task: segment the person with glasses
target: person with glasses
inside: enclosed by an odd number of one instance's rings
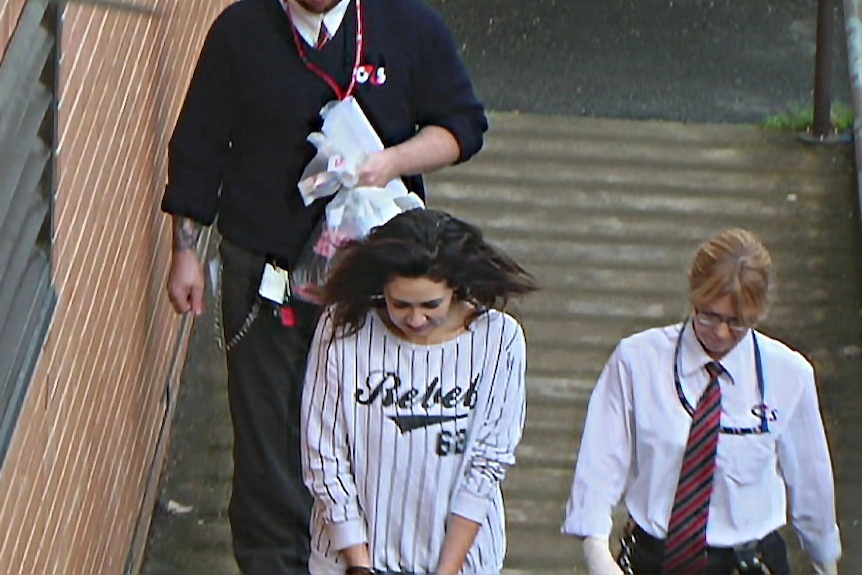
[[[591,397],[562,532],[582,538],[589,575],[649,574],[672,575],[790,574],[786,546],[778,531],[786,522],[788,505],[792,512],[792,522],[817,574],[836,574],[841,547],[836,519],[832,467],[811,364],[799,353],[754,328],[767,314],[773,269],[769,253],[756,236],[740,228],[723,231],[699,247],[688,274],[691,315],[680,324],[649,329],[621,340],[605,366]],[[609,543],[614,507],[623,499],[629,515],[618,557],[612,556]]]

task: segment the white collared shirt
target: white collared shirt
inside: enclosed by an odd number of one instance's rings
[[[719,378],[722,392],[722,427],[757,428],[761,420],[752,410],[764,402],[770,415],[769,433],[744,435],[720,434],[714,483],[706,535],[710,546],[728,547],[761,538],[786,523],[785,482],[791,499],[793,522],[812,560],[821,564],[840,558],[841,548],[835,513],[832,466],[819,409],[812,366],[798,353],[761,333],[756,334],[763,366],[766,396],[762,402],[757,383],[752,330],[720,361],[726,372]],[[575,474],[562,532],[580,536],[609,536],[612,527],[611,512],[623,495],[630,515],[648,533],[660,539],[665,537],[691,420],[680,400],[674,383],[673,368],[676,343],[683,324],[679,368],[681,386],[688,403],[694,408],[709,381],[704,365],[710,361],[688,323],[647,330],[622,340],[605,366],[591,397]]]
[[[316,47],[319,33],[321,26],[325,26],[329,37],[335,36],[342,22],[349,4],[349,0],[342,0],[325,14],[315,14],[305,9],[294,0],[279,0],[285,10],[289,10],[295,29],[310,47]]]

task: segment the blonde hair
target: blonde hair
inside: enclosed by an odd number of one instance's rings
[[[765,317],[770,303],[770,291],[772,276],[772,263],[770,255],[757,236],[748,231],[736,228],[723,231],[699,246],[689,273],[690,291],[690,302],[695,308],[709,304],[725,296],[730,296],[739,317],[747,323],[755,323]]]

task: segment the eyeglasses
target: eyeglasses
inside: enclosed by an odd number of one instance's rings
[[[732,331],[736,333],[744,333],[754,325],[745,323],[737,318],[725,316],[716,312],[695,310],[694,319],[698,324],[707,327],[715,327],[723,323]]]

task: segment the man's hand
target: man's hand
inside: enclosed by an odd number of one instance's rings
[[[377,152],[371,153],[360,167],[358,174],[358,186],[376,187],[380,188],[384,187],[392,180],[401,176],[397,163],[398,150],[394,148],[389,148]]]
[[[190,249],[173,252],[172,260],[167,285],[168,297],[176,313],[185,313],[191,310],[197,317],[204,312],[204,293],[205,283],[203,267],[198,259],[196,252]]]
[[[624,575],[610,552],[608,538],[595,537],[588,537],[583,541],[584,554],[587,564],[589,575]]]
[[[204,271],[196,253],[197,244],[200,236],[201,225],[191,219],[182,216],[174,215],[172,219],[173,243],[172,261],[167,284],[168,298],[177,313],[185,313],[190,311],[199,316],[204,312],[204,300],[203,300],[205,281]]]
[[[358,186],[383,187],[393,179],[405,176],[429,173],[455,162],[459,158],[460,148],[456,138],[447,130],[437,126],[425,126],[411,138],[401,144],[370,154],[359,169],[358,178]]]

